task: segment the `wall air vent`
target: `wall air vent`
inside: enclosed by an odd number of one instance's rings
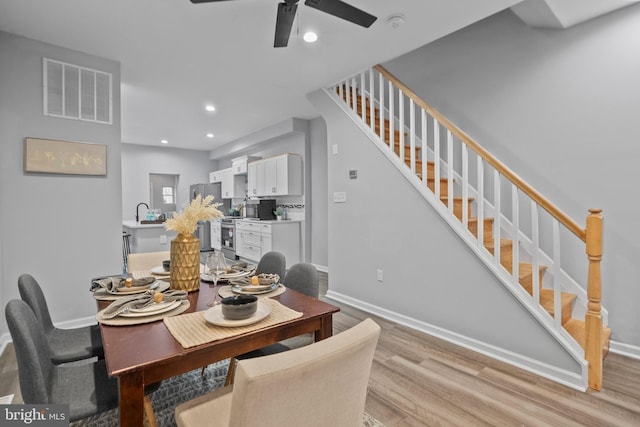
[[[43,115],[108,124],[112,124],[112,74],[49,59],[43,57]]]

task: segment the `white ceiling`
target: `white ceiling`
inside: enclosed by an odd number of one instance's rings
[[[387,61],[519,2],[515,0],[347,0],[351,4],[377,16],[377,20],[368,30],[313,9],[300,2],[294,29],[303,34],[307,28],[315,29],[319,36],[317,43],[307,44],[293,33],[287,48],[272,48],[278,0],[237,0],[198,4],[184,0],[0,0],[0,30],[118,61],[121,65],[121,117],[123,142],[147,145],[160,145],[160,139],[167,139],[170,147],[211,150],[268,126],[291,117],[310,119],[318,115],[306,99],[306,94],[375,64]],[[405,24],[395,30],[385,21],[394,14],[405,15]],[[218,109],[213,114],[203,110],[208,102]],[[208,131],[216,134],[212,140],[206,137]]]

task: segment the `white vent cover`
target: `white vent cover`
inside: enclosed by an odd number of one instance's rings
[[[43,111],[44,115],[87,121],[112,124],[112,74],[49,59],[43,57]]]

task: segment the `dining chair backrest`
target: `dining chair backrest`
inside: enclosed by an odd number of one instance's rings
[[[286,287],[297,291],[309,296],[316,298],[319,296],[319,277],[318,272],[315,266],[309,263],[297,263],[292,266],[287,271],[284,278],[283,283]]]
[[[5,311],[5,315],[15,350],[18,365],[20,388],[22,398],[25,403],[50,403],[48,392],[53,374],[54,366],[50,360],[51,354],[42,326],[29,306],[23,301],[15,299],[8,302]]]
[[[18,289],[22,300],[30,307],[41,326],[48,344],[52,361],[55,365],[94,357],[103,358],[104,352],[99,326],[94,324],[72,328],[57,328],[53,323],[42,287],[31,274],[22,274],[18,279]]]
[[[286,270],[286,260],[285,256],[281,253],[276,251],[271,251],[265,253],[261,258],[258,263],[256,267],[256,274],[266,273],[267,274],[278,274],[281,280],[284,279]]]
[[[45,334],[53,330],[54,327],[45,297],[41,287],[35,278],[29,274],[21,274],[18,279],[18,288],[21,299],[27,303],[44,329]]]
[[[127,264],[128,268],[128,272],[141,271],[148,271],[155,267],[162,266],[162,261],[170,259],[170,251],[161,251],[159,252],[137,253],[130,253],[128,256],[128,260]]]
[[[303,426],[361,426],[371,366],[381,328],[369,318],[357,325],[339,334],[307,346],[269,356],[238,361],[231,400],[229,425],[256,426],[272,425]]]

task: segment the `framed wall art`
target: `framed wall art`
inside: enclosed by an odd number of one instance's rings
[[[61,174],[106,176],[107,156],[107,146],[102,144],[53,140],[27,137],[24,141],[24,171],[28,172]]]

